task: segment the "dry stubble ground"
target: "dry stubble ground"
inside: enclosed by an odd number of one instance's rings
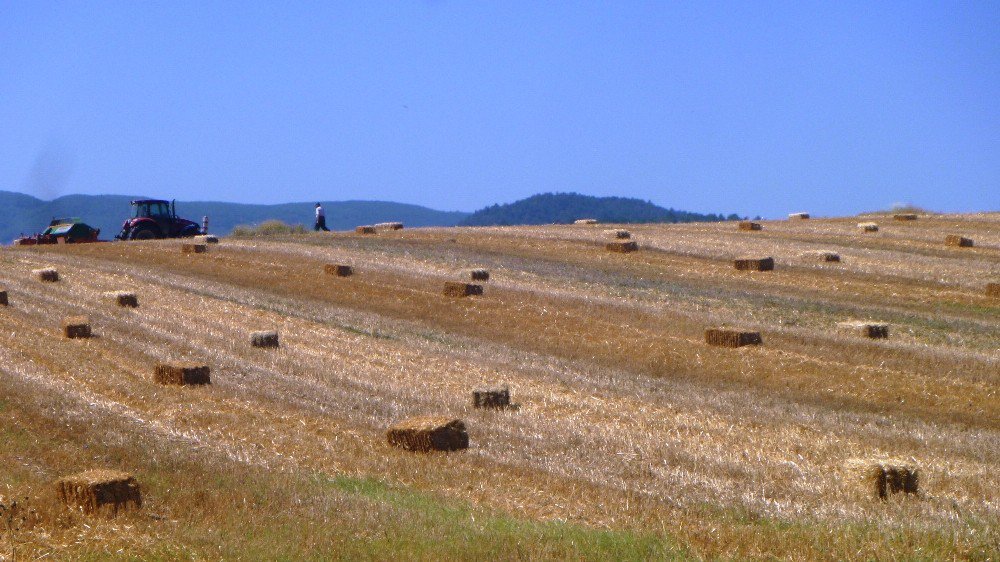
[[[1000,215],[925,216],[913,224],[882,220],[878,235],[858,233],[855,219],[766,223],[763,232],[736,231],[735,224],[628,226],[643,249],[627,256],[603,252],[602,226],[403,230],[370,237],[345,234],[229,240],[201,255],[183,255],[175,241],[4,250],[0,255],[0,283],[8,286],[12,305],[0,311],[0,353],[7,498],[27,494],[43,516],[6,538],[19,553],[72,556],[293,557],[590,557],[997,558],[1000,514],[999,302],[983,293],[985,283],[1000,277]],[[144,486],[148,505],[128,518],[91,523],[52,506],[50,484],[58,475],[99,465],[133,472]],[[459,454],[416,455],[390,449],[381,437],[386,426],[405,416],[438,413],[462,417],[471,429],[472,448]],[[922,466],[922,497],[879,502],[861,498],[844,471],[845,460],[860,457],[898,457]],[[161,388],[150,382],[153,362],[180,358],[207,361],[213,369],[210,389]],[[701,330],[722,323],[762,330],[764,346],[731,350],[705,347]],[[441,284],[481,265],[493,273],[484,296],[457,300],[440,295]],[[472,388],[508,383],[521,410],[488,414],[470,408]],[[889,341],[863,341],[835,331],[837,321],[871,318],[892,323]],[[59,319],[82,312],[91,316],[97,337],[83,342],[58,338]],[[773,255],[778,265],[773,273],[736,272],[728,260],[743,254]],[[277,351],[250,348],[250,331],[279,329],[283,346]],[[139,309],[116,309],[101,294],[123,288],[139,294]],[[48,263],[60,268],[61,282],[40,285],[29,271]],[[323,263],[351,263],[357,273],[348,279],[322,275]],[[831,248],[843,257],[841,264],[817,264],[801,254]],[[943,236],[951,231],[974,237],[971,249],[944,248]]]

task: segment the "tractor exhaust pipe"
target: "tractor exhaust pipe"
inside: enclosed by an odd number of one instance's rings
[[[206,235],[208,234],[209,218],[206,214],[202,219],[202,230],[201,234]]]

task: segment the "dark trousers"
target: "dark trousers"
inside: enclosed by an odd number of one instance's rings
[[[315,231],[329,231],[326,225],[325,217],[317,217],[314,228]]]

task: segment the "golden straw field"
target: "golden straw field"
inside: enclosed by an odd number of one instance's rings
[[[9,306],[0,306],[0,493],[5,508],[3,522],[0,556],[17,558],[300,559],[630,559],[705,558],[997,560],[1000,556],[1000,297],[987,295],[986,284],[1000,281],[1000,212],[966,215],[921,215],[916,221],[896,221],[884,213],[837,219],[763,221],[761,231],[738,230],[736,223],[413,229],[229,238],[201,253],[184,253],[178,240],[0,249],[0,283],[8,292]],[[142,506],[113,518],[88,516],[58,507],[53,483],[62,476],[92,469],[122,470],[134,476],[142,490]],[[415,453],[388,446],[385,429],[404,418],[428,415],[459,417],[468,428],[470,448],[452,453]],[[919,494],[872,499],[847,467],[855,460],[899,459],[920,467]],[[211,386],[157,386],[152,369],[164,361],[195,361],[211,366]],[[764,343],[737,348],[707,346],[703,331],[720,325],[758,331]],[[496,411],[472,408],[472,390],[507,385],[519,409]],[[441,294],[445,281],[468,281],[474,267],[490,271],[482,295],[456,298]],[[848,320],[889,324],[889,339],[867,339],[837,327]],[[65,317],[88,315],[94,337],[66,340],[59,329]],[[628,228],[639,252],[606,252],[607,228]],[[736,271],[732,259],[774,257],[774,271]],[[250,346],[251,333],[268,330],[281,334],[277,350]],[[135,294],[139,307],[119,307],[107,296],[118,290]],[[353,276],[325,275],[325,264],[351,265]],[[60,280],[43,284],[31,271],[56,268]],[[972,248],[945,245],[953,233],[974,239]],[[815,251],[836,252],[841,262],[820,262]],[[878,223],[877,233],[859,230],[858,221]]]

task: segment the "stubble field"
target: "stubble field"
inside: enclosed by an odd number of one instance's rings
[[[766,222],[761,232],[738,231],[734,223],[628,226],[641,251],[624,255],[604,251],[606,225],[432,229],[224,239],[204,254],[182,254],[177,240],[2,249],[0,279],[11,305],[0,308],[0,491],[5,503],[24,496],[38,515],[20,525],[4,522],[1,556],[94,558],[292,559],[307,558],[569,558],[998,559],[1000,545],[1000,298],[986,295],[986,283],[1000,282],[1000,214],[923,215],[915,222],[896,222],[891,216]],[[86,517],[55,505],[53,481],[91,467],[131,472],[143,488],[144,508],[113,519]],[[416,454],[388,447],[384,430],[395,421],[422,414],[444,414],[466,421],[472,446],[456,453]],[[876,500],[865,496],[845,465],[856,459],[902,459],[921,467],[920,495]],[[201,360],[212,367],[212,386],[201,388],[162,387],[151,381],[156,361]],[[703,329],[721,324],[761,331],[764,345],[731,349],[706,346]],[[491,271],[483,296],[455,299],[440,294],[444,280],[465,280],[473,266]],[[472,389],[509,384],[516,412],[473,409]],[[835,329],[848,319],[888,322],[890,339],[870,340]],[[58,322],[79,313],[90,316],[95,338],[63,340]],[[730,260],[743,255],[774,256],[774,272],[736,272]],[[102,294],[118,289],[137,293],[138,309],[115,308]],[[279,330],[279,350],[250,347],[251,331]],[[323,274],[324,263],[350,263],[356,274],[343,279]],[[46,265],[59,269],[59,283],[40,283],[30,272]],[[945,247],[946,234],[972,237],[972,248]],[[818,262],[808,251],[839,252],[840,263]],[[861,233],[858,220],[877,220],[880,232]]]

